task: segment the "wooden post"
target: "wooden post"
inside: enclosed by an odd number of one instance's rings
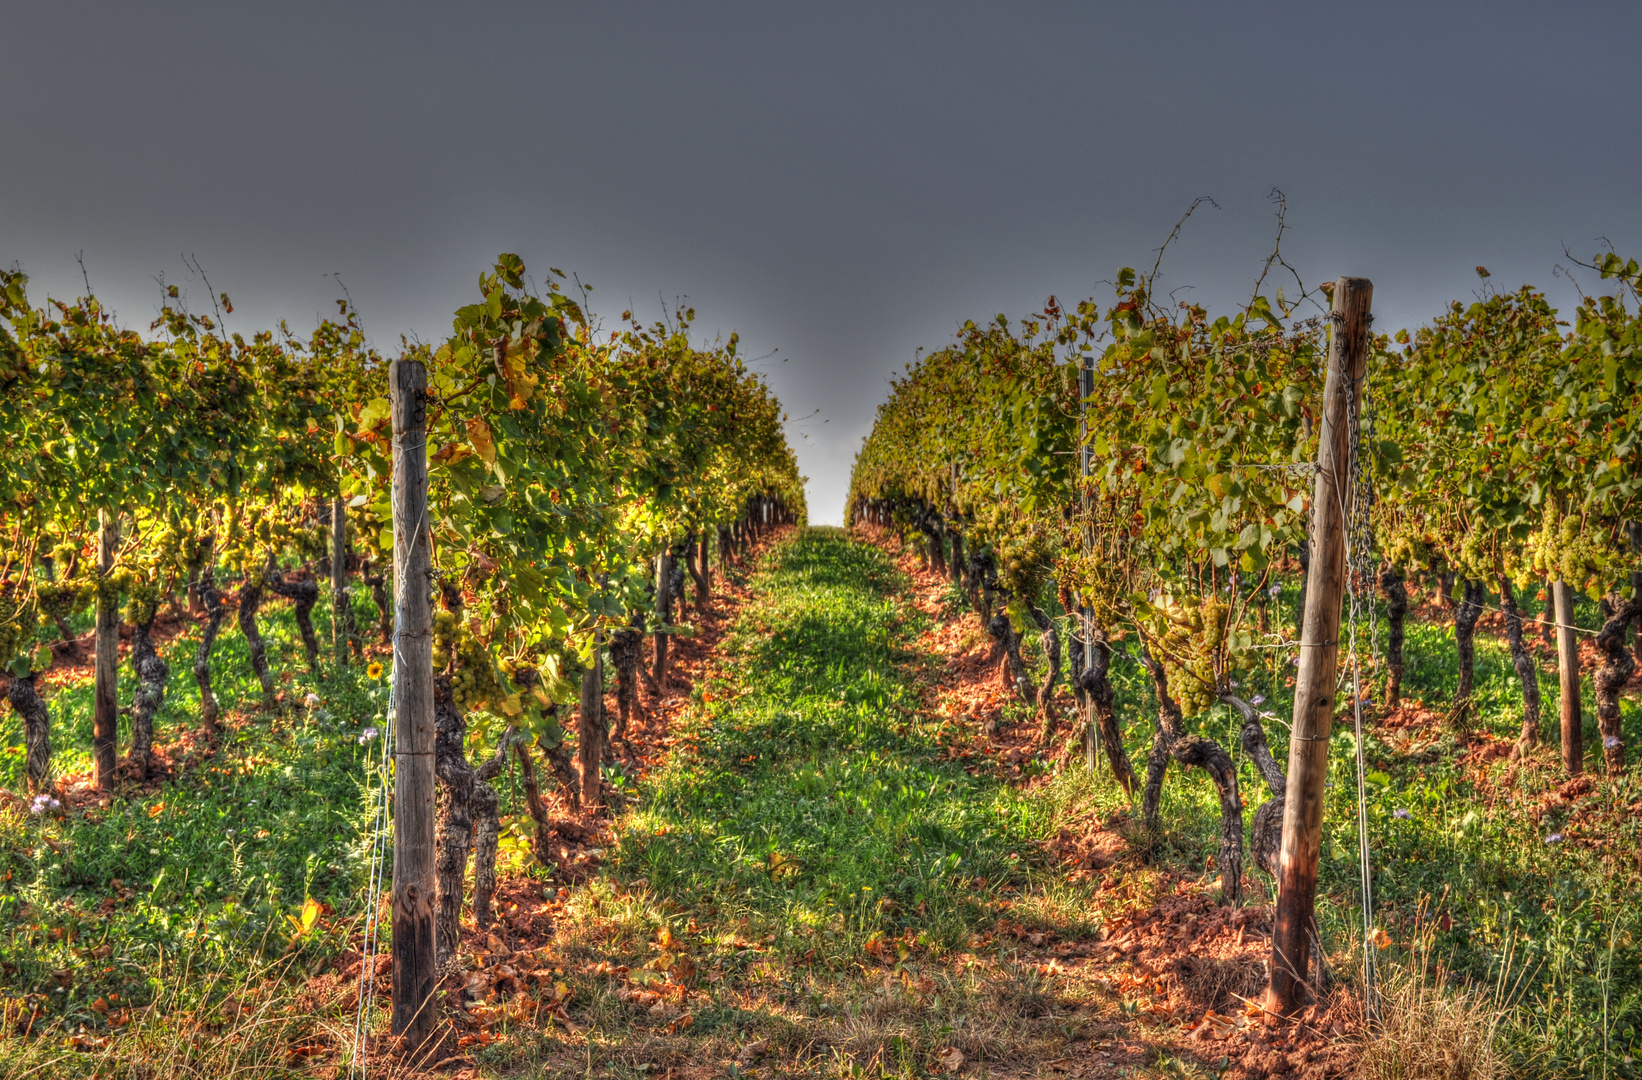
[[[1567,582],[1558,579],[1552,584],[1560,689],[1560,711],[1561,745],[1565,769],[1570,777],[1581,774],[1583,766],[1582,724],[1580,668],[1574,613],[1573,591]]]
[[[1079,504],[1085,515],[1084,541],[1086,553],[1091,540],[1088,518],[1088,500],[1087,485],[1092,466],[1092,449],[1088,436],[1088,399],[1094,392],[1094,361],[1092,352],[1085,352],[1082,359],[1079,381],[1080,403],[1079,415],[1080,473]],[[1085,708],[1083,740],[1086,766],[1092,774],[1098,767],[1099,747],[1096,706],[1092,695],[1085,692],[1078,695]],[[1092,609],[1084,605],[1079,612],[1079,623],[1083,641],[1083,671],[1073,673],[1073,680],[1081,686],[1081,676],[1094,668],[1094,626]]]
[[[1322,421],[1309,536],[1310,552],[1299,669],[1297,677],[1278,874],[1278,894],[1272,943],[1268,1010],[1289,1016],[1307,1004],[1310,951],[1315,928],[1314,911],[1324,793],[1332,719],[1334,713],[1341,600],[1347,571],[1347,522],[1341,501],[1351,499],[1348,408],[1358,407],[1365,370],[1372,285],[1367,279],[1342,277],[1334,285],[1332,316],[1333,323],[1322,409]]]
[[[653,660],[653,679],[660,694],[665,694],[666,678],[668,659],[668,634],[661,628],[672,623],[671,585],[673,562],[671,541],[665,541],[662,551],[656,558],[656,571],[654,599],[654,616],[658,625],[653,634],[654,653]]]
[[[431,552],[427,518],[426,369],[421,361],[401,360],[390,367],[393,436],[394,624],[394,808],[392,1033],[404,1037],[412,1051],[425,1043],[434,1030],[436,954],[435,922],[436,884],[434,861],[435,738],[432,661]]]
[[[346,505],[340,494],[333,500],[331,524],[331,583],[333,616],[332,627],[334,661],[339,668],[345,665],[347,660],[348,638],[347,627],[350,614],[347,589]]]
[[[119,613],[118,596],[100,583],[95,610],[94,704],[93,727],[93,767],[95,788],[104,791],[112,790],[117,753],[118,709],[118,669]],[[113,567],[120,534],[118,511],[100,510],[99,515],[98,567],[100,579],[108,576]]]
[[[602,632],[595,631],[592,659],[581,677],[578,723],[578,767],[583,807],[595,811],[602,806],[602,783],[601,770],[609,735],[603,712]]]

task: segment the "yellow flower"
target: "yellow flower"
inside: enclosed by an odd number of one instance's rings
[[[384,669],[383,665],[379,662],[372,662],[367,666],[366,671],[367,676],[372,679],[379,679],[383,675]]]

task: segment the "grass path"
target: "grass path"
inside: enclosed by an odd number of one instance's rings
[[[1064,987],[1052,992],[1039,965],[1019,956],[1010,937],[992,941],[1002,913],[1049,930],[1065,947],[1099,932],[1084,898],[1050,866],[1041,846],[1051,819],[1049,803],[943,758],[940,721],[919,714],[910,643],[923,619],[905,599],[905,582],[884,553],[837,530],[811,529],[775,549],[712,676],[698,683],[698,702],[678,724],[672,756],[645,783],[638,806],[621,824],[609,874],[571,896],[555,950],[574,986],[571,1013],[593,1027],[581,1066],[616,1076],[762,1073],[843,1076],[932,1075],[960,1057],[1000,1076],[1051,1058],[1088,1030]],[[569,1066],[547,1054],[541,1076]]]
[[[899,647],[909,612],[895,596],[895,573],[880,551],[826,531],[812,530],[778,554],[779,562],[762,580],[758,600],[729,644],[730,658],[685,732],[686,745],[655,779],[644,807],[627,828],[619,864],[628,877],[644,876],[657,894],[754,925],[760,934],[797,935],[824,960],[852,957],[871,936],[915,927],[924,944],[947,950],[962,944],[976,925],[990,887],[1024,883],[1023,860],[1031,860],[1044,826],[1030,801],[1000,782],[971,776],[955,763],[942,761],[935,732],[918,716],[916,691],[896,665],[910,659]]]

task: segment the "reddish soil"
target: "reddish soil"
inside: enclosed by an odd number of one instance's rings
[[[1298,1017],[1282,1023],[1258,1006],[1267,978],[1272,912],[1270,905],[1232,907],[1219,904],[1215,889],[1187,876],[1163,871],[1165,896],[1106,924],[1107,937],[1096,946],[1055,944],[1052,934],[1028,931],[1004,919],[998,929],[1050,954],[1039,971],[1092,981],[1143,1005],[1142,1018],[1100,1045],[1102,1059],[1087,1076],[1153,1061],[1159,1047],[1223,1069],[1224,1080],[1282,1076],[1313,1078],[1342,1076],[1354,1067],[1362,1036],[1360,1007],[1349,987],[1337,986]],[[1081,741],[1075,736],[1070,690],[1063,682],[1052,705],[1062,719],[1047,741],[1040,721],[1009,722],[1002,707],[1011,695],[1003,681],[1001,657],[973,614],[954,618],[942,603],[950,585],[924,567],[922,557],[885,530],[857,527],[859,536],[885,549],[912,581],[911,602],[935,622],[917,644],[942,661],[937,675],[925,684],[925,707],[932,715],[958,720],[963,727],[949,738],[946,754],[974,772],[985,770],[1020,780],[1023,762],[1045,753],[1064,760]],[[1069,822],[1046,845],[1073,880],[1100,881],[1101,893],[1125,891],[1125,870],[1146,865],[1146,852],[1129,841],[1136,834],[1126,812]],[[1048,778],[1024,780],[1029,787]]]
[[[552,845],[543,855],[553,868],[551,882],[516,874],[501,874],[495,899],[496,921],[482,930],[473,924],[470,911],[462,922],[463,951],[473,955],[478,967],[450,974],[441,985],[453,1007],[445,1011],[452,1027],[431,1068],[437,1075],[462,1080],[478,1075],[465,1053],[502,1037],[496,1031],[512,1020],[576,1029],[563,1007],[562,972],[548,962],[558,916],[574,885],[596,874],[604,850],[613,843],[609,806],[616,794],[605,785],[605,809],[591,811],[574,806],[538,761],[538,777],[552,823]],[[717,647],[732,627],[750,594],[744,583],[715,569],[707,608],[690,607],[680,619],[694,626],[695,636],[671,639],[668,677],[659,701],[640,680],[640,709],[612,750],[615,762],[637,780],[662,765],[678,740],[671,730],[698,681],[712,676],[717,662]],[[326,1002],[351,1006],[357,999],[362,940],[356,937],[353,949],[337,958],[332,971],[309,984]],[[377,996],[390,999],[392,960],[384,955],[376,963]],[[750,565],[791,530],[781,527],[755,543]],[[613,693],[605,698],[607,716],[616,717],[617,704]],[[422,1075],[402,1068],[394,1075]],[[646,648],[645,663],[653,662],[653,653]]]

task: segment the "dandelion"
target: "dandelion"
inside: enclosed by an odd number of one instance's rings
[[[1411,819],[1412,815],[1408,809],[1402,807],[1398,807],[1393,812],[1393,816],[1398,819],[1405,820]]]
[[[359,745],[363,745],[375,739],[379,733],[377,728],[373,727],[367,727],[358,738]]]
[[[1546,844],[1554,844],[1562,842],[1564,838],[1563,834],[1559,832],[1555,832],[1546,837]]]
[[[374,680],[381,678],[384,672],[384,666],[379,662],[374,661],[367,665],[366,671],[367,677]]]
[[[1604,749],[1615,749],[1621,745],[1621,740],[1618,736],[1612,735],[1604,737],[1603,743]]]

